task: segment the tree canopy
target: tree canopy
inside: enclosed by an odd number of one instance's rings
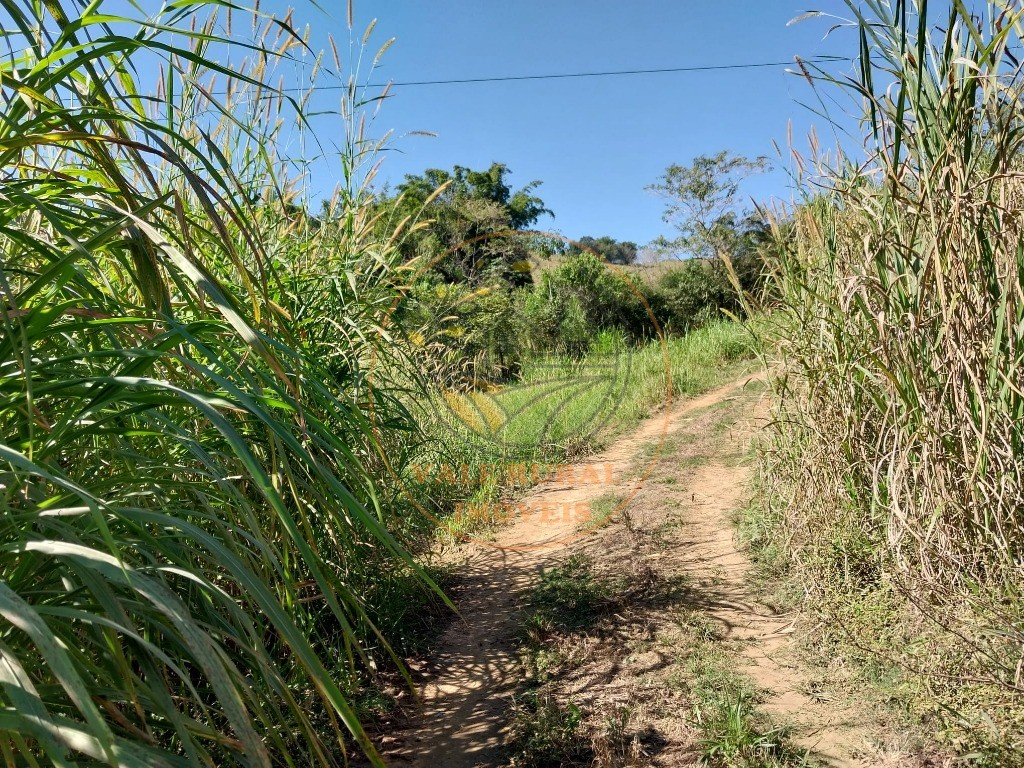
[[[671,164],[657,182],[647,187],[667,200],[663,219],[677,230],[674,238],[659,238],[654,244],[664,250],[680,252],[703,258],[732,255],[743,246],[746,225],[753,224],[755,217],[739,203],[740,186],[748,177],[766,171],[769,163],[765,157],[750,159],[724,150],[716,154],[697,156],[689,166]]]
[[[535,180],[514,191],[509,182],[510,169],[503,163],[493,163],[488,169],[479,171],[457,165],[452,170],[428,169],[421,174],[409,174],[397,189],[399,210],[408,215],[424,215],[430,223],[420,236],[406,244],[410,250],[434,259],[433,269],[447,282],[477,282],[496,275],[517,286],[531,281],[526,250],[520,238],[503,234],[531,227],[542,215],[554,215],[534,192],[542,182]]]
[[[614,238],[607,236],[597,238],[585,236],[577,240],[579,247],[574,245],[570,249],[570,253],[579,253],[583,251],[590,251],[596,253],[611,264],[628,265],[635,263],[637,257],[638,247],[636,243],[628,241],[619,241]]]

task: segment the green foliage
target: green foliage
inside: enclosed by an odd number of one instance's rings
[[[542,183],[534,180],[515,192],[508,185],[506,177],[511,171],[503,163],[493,163],[486,171],[474,171],[466,167],[456,165],[451,172],[439,169],[429,169],[421,175],[408,175],[397,191],[409,201],[414,202],[414,210],[418,210],[435,191],[444,187],[444,193],[433,202],[442,205],[451,204],[466,200],[480,200],[490,202],[504,209],[510,227],[514,229],[525,229],[533,224],[543,215],[551,213],[544,205],[542,200],[531,193]]]
[[[762,211],[750,212],[740,205],[738,199],[742,183],[750,175],[763,172],[768,167],[766,158],[750,159],[723,151],[714,156],[700,155],[688,166],[670,165],[657,183],[648,187],[666,199],[665,221],[673,225],[678,234],[672,239],[660,238],[654,244],[664,252],[692,257],[679,273],[663,276],[652,300],[664,314],[666,323],[673,323],[680,332],[699,323],[706,317],[722,309],[732,312],[744,311],[750,299],[760,301],[765,281],[764,260],[775,243],[768,221]]]
[[[504,382],[517,375],[521,369],[526,351],[522,341],[523,333],[522,322],[515,294],[502,282],[475,288],[466,284],[420,281],[412,287],[400,318],[406,328],[412,328],[419,345],[418,358],[422,370],[426,371],[431,384],[444,388],[480,387]]]
[[[721,315],[723,309],[736,312],[740,307],[738,297],[721,262],[716,260],[690,259],[664,273],[649,292],[649,299],[652,310],[666,330],[682,333],[704,325]]]
[[[529,330],[529,337],[532,348],[540,352],[546,349],[578,358],[587,352],[594,330],[590,325],[579,296],[575,294],[561,295],[536,291],[525,295],[523,302],[523,310],[525,325]]]
[[[578,733],[583,713],[574,705],[561,706],[553,697],[530,691],[519,697],[514,703],[509,735],[512,755],[510,765],[514,768],[559,768],[587,757],[590,750]]]
[[[612,597],[627,585],[624,579],[596,573],[592,559],[583,554],[574,554],[557,566],[544,571],[530,598],[531,614],[526,624],[527,628],[536,627],[542,632],[554,630],[579,630],[591,626],[610,606]]]
[[[684,626],[689,630],[690,642],[686,647],[687,661],[686,691],[692,698],[693,717],[697,730],[701,764],[713,768],[796,768],[810,765],[806,751],[794,747],[790,737],[790,729],[775,725],[758,706],[764,695],[743,675],[736,670],[735,661],[722,647],[721,627],[701,614],[685,614]]]
[[[513,192],[506,180],[509,170],[504,164],[495,163],[485,171],[476,171],[457,165],[451,172],[439,169],[429,169],[421,175],[408,175],[397,191],[397,198],[383,202],[384,207],[396,207],[399,217],[426,217],[425,227],[420,234],[407,240],[402,247],[408,256],[417,255],[448,282],[467,282],[478,284],[499,277],[515,287],[530,283],[529,254],[521,237],[504,233],[525,229],[550,212],[533,192],[541,183],[536,180]]]
[[[730,260],[691,258],[665,269],[651,285],[645,288],[645,297],[650,310],[664,331],[674,333],[684,333],[702,326],[726,313],[740,317],[770,298],[764,287],[766,276],[765,261],[772,246],[756,244],[751,240],[748,250],[737,252]]]
[[[171,3],[149,21],[108,17],[98,3],[7,2],[9,55],[0,66],[6,90],[0,152],[7,175],[0,198],[0,529],[0,752],[11,765],[340,765],[351,739],[379,766],[353,705],[364,673],[389,655],[373,619],[387,599],[387,573],[423,588],[430,584],[389,531],[378,482],[386,437],[371,424],[369,408],[392,414],[399,432],[410,425],[387,390],[367,394],[362,379],[373,317],[390,280],[377,273],[345,274],[347,257],[387,251],[357,225],[363,192],[346,177],[337,229],[311,239],[279,173],[277,126],[294,119],[293,104],[265,85],[282,51],[299,44],[285,26],[253,13],[256,65],[226,70],[213,55],[220,3]],[[159,96],[144,98],[133,78],[134,65],[156,56],[169,62]],[[353,98],[345,114],[350,131],[360,106]],[[364,148],[374,144],[352,131],[346,140]],[[337,313],[327,328],[316,317],[328,308]],[[209,114],[229,116],[213,131]],[[351,169],[361,157],[354,151],[343,159]]]
[[[553,354],[581,358],[604,331],[638,341],[656,334],[641,292],[642,285],[630,276],[618,273],[593,254],[582,253],[566,257],[556,268],[542,273],[536,286],[516,290],[498,278],[486,284],[446,283],[424,278],[413,284],[397,316],[401,324],[415,330],[420,341],[421,367],[429,371],[432,381],[457,388],[465,384],[476,386],[506,382],[517,375],[528,358]],[[604,344],[611,343],[612,336],[605,336]]]
[[[411,303],[418,306],[407,313],[425,337],[422,346],[434,377],[456,387],[509,381],[529,356],[552,354],[582,358],[600,332],[616,331],[635,343],[655,337],[661,329],[683,333],[705,324],[724,312],[742,314],[747,308],[747,296],[759,295],[763,284],[763,250],[773,242],[764,219],[749,215],[738,225],[735,210],[721,212],[717,226],[732,231],[731,258],[693,259],[662,276],[654,287],[649,286],[609,262],[631,263],[635,257],[636,245],[608,238],[583,238],[580,243],[598,252],[556,246],[550,239],[504,235],[515,224],[524,225],[544,212],[541,201],[529,194],[536,182],[514,194],[505,181],[507,167],[497,164],[484,173],[457,166],[451,173],[433,168],[420,176],[409,176],[396,199],[385,204],[402,211],[426,204],[426,213],[434,217],[402,242],[418,266],[417,283],[410,293]],[[722,156],[703,163],[705,206],[733,204],[740,174],[762,166],[759,162]],[[557,265],[541,274],[538,282],[530,289],[529,250],[561,257]],[[435,281],[471,286],[465,291],[437,288]]]
[[[656,183],[647,188],[666,198],[666,208],[663,219],[677,230],[677,236],[671,240],[661,239],[660,246],[702,258],[730,256],[742,247],[745,219],[750,215],[743,211],[738,202],[739,192],[743,181],[750,175],[763,172],[768,166],[766,158],[750,159],[723,151],[715,155],[701,155],[695,158],[690,166],[670,165]]]
[[[635,340],[653,336],[655,331],[643,299],[639,283],[630,276],[613,269],[595,255],[585,252],[568,256],[555,268],[542,274],[541,279],[524,301],[524,319],[534,348],[579,356],[585,353],[600,330],[619,329]]]
[[[719,701],[718,708],[704,713],[700,722],[702,735],[699,742],[702,754],[702,764],[711,768],[784,768],[788,766],[807,766],[808,762],[803,754],[791,750],[786,744],[787,733],[785,729],[762,726],[749,701],[740,697],[732,702]]]
[[[587,251],[592,252],[613,264],[624,265],[631,265],[637,260],[637,244],[629,241],[618,241],[612,237],[604,236],[597,238],[585,236],[569,247],[569,253],[576,254]]]

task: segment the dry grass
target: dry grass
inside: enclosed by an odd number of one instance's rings
[[[872,669],[885,669],[897,686],[910,686],[909,706],[960,749],[978,748],[995,764],[1012,764],[1024,732],[1024,618],[1019,595],[1024,538],[1021,460],[1024,455],[1024,200],[1021,179],[1021,68],[1012,52],[1020,49],[1023,15],[1013,4],[988,3],[988,13],[974,18],[956,3],[952,14],[931,19],[927,2],[920,3],[920,17],[876,0],[850,5],[861,40],[860,82],[837,83],[863,100],[871,154],[867,164],[820,169],[825,185],[777,233],[785,248],[776,277],[788,313],[778,327],[783,372],[775,383],[780,399],[774,443],[765,452],[764,474],[776,493],[773,515],[788,531],[790,553],[815,604],[829,615],[829,634]]]

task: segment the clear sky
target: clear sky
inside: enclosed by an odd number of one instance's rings
[[[458,164],[480,169],[497,160],[511,167],[514,186],[541,179],[540,195],[556,215],[537,224],[572,237],[609,235],[643,244],[670,231],[661,220],[662,202],[644,189],[671,163],[687,164],[695,155],[728,149],[741,154],[777,157],[772,140],[785,148],[790,124],[800,147],[811,123],[817,124],[825,145],[835,144],[821,120],[797,102],[814,103],[814,95],[805,80],[780,68],[641,75],[585,79],[397,87],[378,115],[374,131],[395,130],[380,178],[397,184],[408,173]],[[361,31],[372,17],[379,19],[370,46],[373,50],[390,37],[396,38],[372,79],[381,82],[792,61],[793,56],[852,55],[856,49],[855,33],[843,29],[825,38],[832,21],[821,17],[787,26],[787,22],[807,11],[806,0],[741,0],[729,3],[706,0],[518,0],[514,3],[474,0],[364,0],[355,2],[356,29]],[[321,0],[322,12],[309,0],[299,0],[294,17],[296,24],[312,23],[314,46],[325,46],[327,33],[347,42],[344,2]],[[789,197],[788,174],[783,167],[751,183],[746,191],[753,197]],[[816,3],[815,9],[847,16],[843,0]],[[335,180],[313,177],[312,191],[329,188]],[[266,10],[285,8],[286,2],[271,0],[263,4]],[[850,70],[847,65],[830,65],[831,71]]]

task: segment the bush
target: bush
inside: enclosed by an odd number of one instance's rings
[[[721,309],[739,310],[739,300],[723,264],[720,260],[690,259],[662,275],[650,292],[652,296],[652,306],[657,307],[656,316],[666,331],[682,333],[704,325],[721,314]]]
[[[519,297],[506,284],[499,282],[476,288],[464,283],[436,283],[424,281],[414,285],[401,317],[401,324],[415,329],[412,334],[419,344],[421,368],[436,385],[455,388],[478,387],[505,382],[519,373],[525,352],[523,323]]]
[[[540,351],[556,351],[578,356],[587,353],[592,341],[601,330],[619,329],[635,341],[654,336],[654,330],[637,281],[609,267],[604,261],[590,253],[579,253],[568,257],[554,269],[544,273],[533,291],[523,297],[523,315],[533,349]]]

